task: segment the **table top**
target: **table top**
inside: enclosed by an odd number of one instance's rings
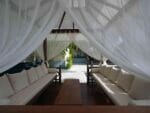
[[[0,113],[150,113],[150,107],[133,107],[125,106],[127,107],[123,106],[125,107],[117,106],[83,106],[75,105],[77,106],[70,105],[72,106],[64,105],[58,105],[56,106],[0,106]]]
[[[81,98],[80,83],[78,79],[69,79],[65,80],[60,90],[55,102],[56,105],[81,105],[82,103]]]

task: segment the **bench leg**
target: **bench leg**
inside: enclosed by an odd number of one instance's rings
[[[59,84],[61,84],[61,75],[62,77],[61,72],[61,65],[59,68],[59,74],[58,72],[59,78]]]

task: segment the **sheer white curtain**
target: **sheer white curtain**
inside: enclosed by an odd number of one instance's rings
[[[87,38],[91,43],[94,46],[103,54],[116,64],[117,64],[126,70],[136,75],[137,76],[144,78],[150,78],[150,37],[150,31],[149,33],[150,25],[150,12],[149,14],[150,6],[149,8],[150,1],[148,0],[105,0],[107,1],[101,0],[84,0],[86,4],[82,5],[80,3],[76,6],[73,2],[73,5],[68,5],[66,1],[67,0],[60,0],[66,10],[71,16],[74,20],[76,24],[80,27],[80,29],[87,37]]]
[[[47,45],[47,56],[48,60],[50,60],[60,54],[64,49],[68,47],[71,42],[68,36],[68,34],[62,33],[63,34],[60,33],[56,34],[58,33],[54,34],[49,34],[47,38],[47,42],[48,40]]]
[[[85,36],[80,33],[54,33],[56,34],[52,33],[47,36],[47,56],[48,60],[51,60],[52,59],[61,53],[64,49],[68,47],[71,42],[72,44],[72,42],[85,53],[95,59],[100,60],[101,60],[101,55],[99,51],[98,52],[97,48],[94,48],[86,38]],[[43,45],[40,45],[38,49],[37,50],[38,53],[41,58],[44,59],[43,49]]]
[[[38,55],[39,55],[40,58],[44,60],[44,54],[43,47],[43,43],[38,47],[37,51],[36,49]]]
[[[47,56],[48,60],[51,60],[52,59],[61,53],[64,49],[68,47],[71,42],[70,38],[69,38],[68,34],[62,33],[50,33],[47,37]],[[42,58],[44,60],[43,43],[42,45],[40,45],[36,51],[37,51],[41,59]]]
[[[98,49],[91,45],[91,44],[83,34],[79,33],[74,33],[69,36],[73,43],[85,53],[91,57],[97,60],[102,60],[102,57],[100,51],[98,51]]]
[[[0,51],[0,72],[2,72],[8,69],[24,59],[37,48],[47,35],[50,31],[60,20],[60,16],[62,15],[63,11],[64,10],[60,9],[59,2],[56,0],[0,0]]]

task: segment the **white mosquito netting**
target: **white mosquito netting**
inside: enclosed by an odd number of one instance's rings
[[[150,0],[82,0],[79,2],[72,2],[72,4],[70,4],[64,0],[60,0],[66,10],[68,14],[70,14],[75,23],[79,26],[81,31],[87,38],[91,43],[94,46],[105,56],[107,57],[116,64],[120,66],[126,70],[138,76],[145,78],[149,78],[150,76],[150,40],[149,35],[150,37],[150,31],[149,33],[150,25],[150,12],[149,14],[150,6]]]
[[[69,44],[73,43],[80,49],[85,53],[91,57],[97,59],[97,60],[101,60],[101,55],[99,51],[95,48],[92,46],[91,45],[89,41],[87,40],[85,36],[80,33],[60,33],[56,34],[49,34],[47,38],[47,59],[50,60],[52,59],[58,55],[66,48],[70,45]],[[42,44],[37,50],[38,53],[42,59],[44,59],[44,55],[43,46]]]
[[[61,53],[64,49],[68,47],[70,43],[70,39],[68,38],[67,34],[53,34],[49,35],[47,39],[48,40],[47,44],[48,42],[47,52],[47,56],[48,60],[49,60],[55,57]]]
[[[43,60],[46,59],[44,57],[44,53],[43,42],[38,48],[36,51],[40,58]]]
[[[89,56],[97,60],[102,60],[102,56],[99,50],[93,46],[91,44],[83,34],[79,33],[73,33],[72,35],[71,33],[69,37],[76,46]]]
[[[10,68],[18,63],[24,59],[36,49],[44,39],[50,31],[51,29],[55,27],[56,23],[58,23],[59,22],[61,17],[60,17],[63,12],[62,11],[57,0],[0,0],[0,72],[2,72]]]
[[[0,41],[0,72],[4,71],[8,69],[22,60],[30,54],[34,50],[37,48],[50,31],[60,20],[62,13],[65,10],[79,27],[81,32],[85,35],[89,43],[101,53],[108,58],[113,62],[128,71],[133,73],[138,76],[145,78],[150,78],[150,44],[150,31],[149,33],[150,25],[150,16],[149,9],[150,11],[149,3],[150,5],[150,0],[0,0],[0,32],[1,36]]]

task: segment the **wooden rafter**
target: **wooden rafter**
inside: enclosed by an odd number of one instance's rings
[[[53,33],[79,33],[81,31],[78,29],[54,29],[50,32]]]
[[[75,29],[75,25],[74,22],[72,23],[73,29]]]
[[[58,29],[60,29],[64,20],[66,13],[65,11],[62,16],[61,20],[59,24]]]

